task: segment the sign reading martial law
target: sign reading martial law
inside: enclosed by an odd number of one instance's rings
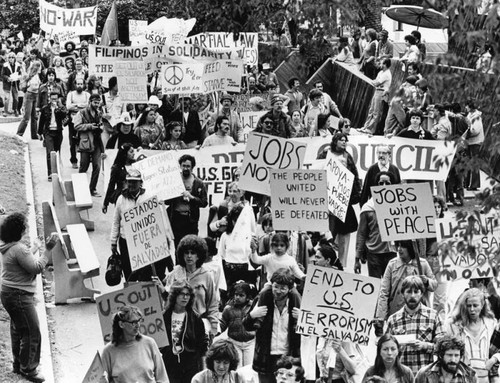
[[[364,345],[368,345],[375,310],[380,287],[380,279],[347,273],[335,269],[309,265],[307,272],[303,296],[296,329],[297,333],[354,342]]]
[[[132,272],[162,259],[167,258],[170,254],[166,228],[163,220],[162,207],[155,196],[135,206],[131,209],[123,213],[124,228],[126,237]]]

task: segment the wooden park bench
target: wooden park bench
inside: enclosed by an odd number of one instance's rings
[[[53,233],[57,233],[60,239],[52,251],[52,261],[54,268],[55,300],[55,304],[67,304],[69,299],[76,299],[94,301],[94,294],[101,293],[93,287],[93,282],[91,278],[99,275],[100,271],[100,265],[84,224],[66,224],[67,233],[63,233],[60,226],[54,205],[48,201],[44,201],[42,205],[45,238]],[[92,287],[87,287],[86,282],[90,282]]]
[[[87,231],[94,231],[94,222],[89,219],[89,214],[88,210],[92,208],[93,203],[88,184],[87,175],[83,173],[72,174],[71,180],[64,181],[60,169],[60,161],[58,152],[51,152],[52,183],[53,197],[53,202],[61,228],[65,229],[68,224],[84,224]],[[82,218],[80,212],[86,210],[87,218]]]

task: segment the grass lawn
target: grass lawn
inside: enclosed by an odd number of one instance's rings
[[[0,204],[5,210],[5,214],[0,216],[0,220],[7,215],[14,212],[21,212],[27,215],[28,209],[26,198],[25,175],[24,148],[26,144],[15,137],[6,135],[0,133],[0,181]],[[12,358],[10,336],[10,318],[0,303],[0,379],[2,383],[27,382],[18,375],[11,372],[12,368]]]

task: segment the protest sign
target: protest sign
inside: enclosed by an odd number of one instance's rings
[[[79,37],[75,32],[70,30],[66,30],[66,31],[59,32],[54,35],[57,39],[61,47],[64,47],[67,42],[72,42],[77,46],[78,46],[80,42],[80,38]]]
[[[255,132],[251,132],[247,142],[242,168],[239,185],[241,189],[261,194],[270,195],[270,169],[301,169],[303,160],[306,149],[306,144],[296,142],[278,137]]]
[[[40,0],[39,5],[40,27],[42,30],[49,34],[70,30],[77,35],[94,35],[96,31],[97,19],[97,6],[82,8],[76,8],[68,9],[59,7],[44,0]]]
[[[268,111],[262,110],[264,111],[259,111],[241,112],[239,113],[242,126],[243,126],[243,142],[247,142],[248,136],[257,126],[259,119]]]
[[[103,376],[104,370],[99,352],[97,352],[84,378],[82,382],[83,383],[97,383],[101,382],[101,377]]]
[[[170,244],[168,240],[166,227],[164,221],[163,205],[160,205],[156,196],[155,196],[135,206],[131,209],[122,213],[123,224],[126,238],[132,272],[170,256]]]
[[[453,141],[431,140],[423,140],[394,137],[388,139],[382,136],[370,136],[364,134],[350,135],[346,150],[352,155],[357,168],[359,177],[363,179],[370,166],[377,162],[377,155],[376,150],[378,145],[383,144],[389,146],[392,154],[390,162],[399,169],[402,179],[417,180],[434,180],[445,181],[455,154],[456,146]],[[312,163],[316,162],[319,154],[329,147],[331,140],[331,136],[326,137],[298,138],[294,141],[307,143],[307,149],[304,159],[304,167],[309,168]]]
[[[192,18],[187,20],[176,18],[168,18],[164,16],[154,21],[145,28],[144,38],[150,43],[154,43],[163,45],[182,44],[184,40],[196,23],[196,18]]]
[[[264,94],[241,94],[233,95],[234,101],[234,108],[238,113],[245,112],[253,112],[250,102],[250,98],[260,97],[263,101],[262,105],[264,111],[270,110],[270,96],[269,92]]]
[[[140,61],[119,61],[115,63],[115,72],[118,82],[118,91],[122,102],[133,103],[148,103],[147,86],[147,77],[145,74],[144,62]]]
[[[304,293],[302,299],[296,332],[305,335],[311,335],[321,337],[331,338],[358,343],[362,345],[368,345],[369,339],[380,287],[380,279],[342,272],[333,268],[327,268],[309,265],[305,281]]]
[[[271,195],[273,215],[273,227],[278,230],[315,231],[321,232],[329,230],[328,212],[327,187],[327,182],[326,171],[322,170],[271,170],[270,181]]]
[[[152,151],[152,156],[146,158],[131,165],[140,171],[142,175],[144,187],[149,195],[157,195],[160,200],[166,200],[180,196],[185,189],[181,176],[178,161],[178,153],[171,151]]]
[[[333,156],[331,152],[328,152],[326,166],[325,168],[327,172],[327,183],[328,205],[329,211],[343,222],[345,222],[347,211],[355,177],[344,165]]]
[[[232,54],[232,59],[239,59],[244,60],[247,65],[256,66],[258,63],[258,33],[238,33],[238,39],[235,41],[233,32],[205,32],[186,38],[185,43],[199,46],[215,52],[224,52]]]
[[[436,219],[434,206],[431,202],[433,199],[430,187],[428,183],[411,183],[413,184],[374,186],[371,187],[373,201],[382,240],[387,241],[436,237],[435,220]]]
[[[147,20],[133,20],[129,19],[129,39],[132,46],[143,45],[148,44],[145,36],[146,28],[148,24]]]
[[[141,333],[154,338],[159,348],[169,345],[162,313],[161,300],[157,286],[149,282],[141,282],[137,283],[132,283],[126,288],[96,297],[96,303],[101,329],[103,336],[104,342],[107,343],[111,341],[112,325],[112,315],[117,312],[119,308],[129,304],[138,307],[144,315],[144,322],[140,324],[140,329]]]

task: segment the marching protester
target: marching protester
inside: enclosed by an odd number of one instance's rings
[[[170,114],[170,121],[176,121],[181,123],[182,127],[182,140],[188,148],[193,148],[202,143],[202,128],[198,112],[192,110],[192,98],[189,96],[184,96],[179,100],[181,105]]]
[[[120,148],[123,145],[127,143],[131,144],[133,148],[138,149],[141,145],[141,140],[137,135],[133,133],[133,121],[129,113],[130,112],[123,112],[121,116],[116,125],[117,132],[111,136],[106,144],[106,149]]]
[[[164,137],[163,130],[161,126],[157,124],[156,119],[156,112],[148,107],[143,112],[140,116],[138,120],[137,126],[134,130],[134,134],[140,139],[140,146],[147,149],[158,149],[161,145],[161,143]]]
[[[187,149],[187,145],[180,139],[182,132],[182,126],[178,121],[174,121],[169,123],[165,126],[165,140],[161,144],[161,150],[178,150]]]
[[[241,124],[240,118],[237,112],[232,109],[234,103],[234,99],[231,95],[227,94],[223,94],[220,99],[220,103],[222,107],[212,114],[209,123],[208,133],[211,134],[217,131],[217,122],[219,117],[223,116],[227,119],[229,126],[229,130],[228,135],[233,138],[234,142],[243,142],[243,127]]]
[[[75,128],[74,120],[78,112],[79,112],[85,109],[89,103],[90,99],[90,94],[84,90],[84,83],[82,79],[76,80],[76,89],[68,93],[66,100],[66,107],[68,111],[68,132],[70,148],[70,160],[73,169],[78,169],[78,160],[76,155],[78,142],[78,134]]]
[[[222,115],[218,116],[215,122],[214,132],[203,141],[201,148],[210,146],[227,145],[234,145],[237,143],[230,134],[230,121],[228,117]]]
[[[28,72],[25,77],[21,79],[20,86],[21,90],[25,93],[23,106],[24,110],[23,117],[17,129],[17,135],[23,136],[29,121],[30,122],[31,140],[38,140],[37,129],[37,102],[39,90],[42,82],[40,74],[42,67],[41,61],[35,60],[29,67]]]
[[[19,84],[22,73],[21,65],[16,60],[16,55],[14,52],[10,52],[7,56],[7,60],[0,69],[2,79],[3,91],[5,96],[3,117],[7,117],[7,114],[14,114],[17,118],[18,114],[18,98]],[[10,109],[11,105],[13,109]]]
[[[235,346],[228,340],[218,340],[212,344],[207,354],[206,361],[207,368],[194,376],[191,382],[194,383],[235,383],[239,382],[241,378],[237,374],[236,369],[238,365],[239,359]]]

